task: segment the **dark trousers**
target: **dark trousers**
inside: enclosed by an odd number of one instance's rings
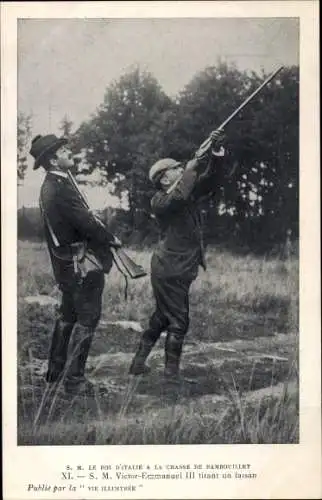
[[[185,336],[188,330],[189,324],[189,291],[192,280],[175,277],[160,277],[152,272],[151,277],[151,282],[156,304],[156,308],[149,321],[149,325],[142,336],[136,353],[131,364],[130,373],[139,374],[144,371],[144,362],[163,331],[167,330],[167,336],[165,344],[165,374],[172,376],[177,376],[178,374],[181,355]]]
[[[104,287],[104,273],[97,271],[92,271],[80,282],[73,280],[67,285],[61,285],[62,299],[58,317],[55,324],[50,349],[47,376],[47,382],[55,382],[62,374],[68,358],[70,378],[77,380],[83,377],[85,366],[92,340],[94,332],[100,318],[102,302],[102,294]]]
[[[191,280],[184,279],[179,277],[161,277],[152,273],[151,278],[151,283],[156,304],[156,308],[150,320],[150,326],[161,329],[160,333],[166,329],[169,332],[175,333],[183,337],[187,333],[189,326],[189,293]]]
[[[86,276],[79,284],[75,279],[71,284],[61,286],[62,296],[62,300],[60,310],[60,318],[67,323],[73,323],[77,322],[84,326],[90,327],[95,329],[99,320],[101,315],[102,297],[104,286],[104,273],[99,271],[91,271]]]

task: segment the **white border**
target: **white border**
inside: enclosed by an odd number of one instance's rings
[[[1,54],[2,64],[1,89],[2,111],[1,121],[2,209],[2,224],[3,334],[3,407],[4,499],[51,498],[84,498],[71,493],[30,494],[26,492],[25,485],[29,483],[57,483],[60,471],[67,463],[76,464],[81,461],[86,464],[131,463],[167,463],[171,457],[171,463],[218,462],[251,463],[258,474],[258,479],[251,481],[208,482],[204,481],[179,483],[175,482],[147,482],[141,494],[95,493],[87,498],[319,498],[321,494],[321,420],[320,349],[321,345],[320,326],[320,248],[319,135],[318,1],[305,1],[192,2],[1,2]],[[17,204],[16,183],[16,45],[16,21],[17,17],[58,18],[85,17],[300,17],[300,112],[301,120],[300,143],[300,320],[301,432],[299,445],[232,445],[164,446],[128,446],[46,447],[16,447],[16,440],[16,276],[16,208]]]

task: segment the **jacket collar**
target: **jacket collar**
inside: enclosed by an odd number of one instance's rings
[[[50,174],[60,177],[67,179],[68,177],[67,173],[60,171],[51,170],[47,173]]]

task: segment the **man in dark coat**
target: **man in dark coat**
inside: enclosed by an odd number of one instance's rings
[[[219,130],[211,133],[212,147],[210,158],[200,160],[194,159],[187,162],[185,166],[170,158],[161,159],[151,167],[149,177],[158,190],[151,201],[152,211],[158,221],[163,233],[163,238],[153,254],[151,262],[151,282],[156,304],[156,308],[149,321],[149,326],[143,334],[139,345],[130,367],[130,374],[137,375],[148,373],[150,369],[144,362],[163,331],[167,331],[165,346],[165,375],[169,380],[176,381],[180,380],[179,367],[184,339],[189,327],[189,290],[192,283],[197,277],[199,265],[205,267],[204,250],[198,206],[198,202],[202,196],[211,193],[215,188],[214,183],[215,171],[224,153],[222,145],[223,133]]]
[[[56,281],[62,293],[61,305],[54,329],[50,349],[46,379],[49,384],[63,380],[66,391],[74,392],[91,389],[91,385],[84,375],[86,362],[95,330],[101,315],[102,294],[104,286],[104,275],[112,265],[110,246],[120,246],[120,243],[90,211],[72,181],[69,170],[74,166],[74,159],[67,140],[51,134],[43,136],[39,135],[33,139],[30,154],[35,158],[34,170],[42,166],[46,171],[46,176],[42,185],[39,202],[44,220],[45,235]],[[89,248],[105,250],[105,270],[96,259],[92,266],[80,275],[78,252],[84,242]]]

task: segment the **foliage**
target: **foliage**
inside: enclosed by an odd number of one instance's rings
[[[24,240],[38,240],[44,238],[43,221],[41,215],[39,207],[23,207],[17,210],[17,224],[18,238]]]
[[[233,231],[240,244],[246,243],[253,250],[261,244],[267,246],[267,234],[270,238],[269,245],[285,240],[286,230],[291,229],[294,237],[298,237],[298,128],[298,69],[294,67],[284,69],[226,128],[226,156],[225,169],[217,175],[217,196],[208,207],[211,211],[212,227],[216,228],[220,215],[227,213],[234,218],[230,222],[227,218],[226,237]],[[194,151],[211,130],[220,125],[260,84],[269,75],[263,74],[261,78],[254,73],[239,72],[234,66],[220,65],[208,68],[196,76],[180,95],[177,119],[167,137],[169,148],[168,153],[177,148],[181,157],[188,156],[189,152]],[[220,205],[221,214],[217,211]]]
[[[72,133],[73,123],[69,118],[67,115],[65,115],[62,120],[59,127],[62,133],[62,136],[68,138],[68,139],[72,139]]]
[[[150,73],[140,71],[137,69],[121,77],[119,81],[112,84],[106,91],[104,101],[90,121],[81,125],[76,135],[79,148],[86,148],[86,161],[90,172],[97,167],[101,169],[108,181],[114,181],[116,185],[116,192],[127,189],[129,193],[129,203],[133,229],[138,229],[142,224],[142,214],[149,213],[149,188],[147,184],[147,171],[152,161],[156,161],[160,150],[162,125],[164,117],[172,105],[171,101],[162,90],[157,81]]]
[[[264,73],[260,75],[238,70],[234,65],[218,62],[216,66],[209,67],[197,74],[175,99],[171,99],[166,95],[153,75],[136,69],[124,75],[107,88],[103,102],[89,120],[85,122],[70,137],[74,150],[81,149],[84,155],[83,173],[90,173],[97,168],[103,173],[103,182],[113,182],[117,196],[125,189],[128,193],[130,210],[126,218],[130,241],[142,241],[158,233],[150,212],[150,200],[154,190],[148,179],[148,169],[160,157],[173,157],[179,160],[187,160],[214,128],[218,127],[260,84],[268,75]],[[299,154],[298,147],[299,133],[298,98],[299,76],[297,67],[286,67],[263,90],[226,128],[226,155],[224,168],[216,173],[215,182],[217,186],[215,197],[204,203],[203,209],[209,220],[208,239],[214,242],[225,241],[234,248],[243,248],[254,251],[270,251],[277,244],[284,243],[287,236],[292,240],[298,238],[298,174]],[[66,117],[62,125],[67,133],[71,132],[70,121]]]
[[[28,148],[31,137],[32,131],[31,123],[32,117],[23,113],[18,113],[17,122],[17,171],[18,181],[22,181],[24,179],[26,171],[28,166],[27,159]]]

